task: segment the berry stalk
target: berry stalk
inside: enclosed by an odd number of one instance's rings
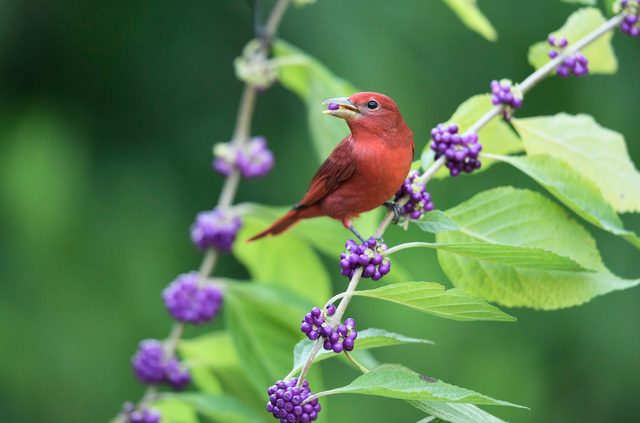
[[[233,146],[242,147],[249,141],[258,88],[249,84],[245,84],[239,106],[237,118],[233,134]],[[278,0],[274,6],[267,20],[267,24],[263,30],[256,28],[256,32],[261,40],[261,53],[266,56],[273,38],[291,0]],[[217,208],[224,211],[230,207],[236,195],[241,175],[239,169],[233,169],[225,181],[218,200]],[[132,412],[123,411],[116,416],[112,423],[126,423],[133,420],[131,412],[135,413],[136,408],[142,413],[147,413],[147,405],[157,397],[157,385],[151,384],[146,390],[138,404]],[[214,248],[208,247],[205,253],[198,272],[197,285],[202,288],[214,270],[218,256],[218,251]],[[163,357],[173,357],[180,339],[184,330],[184,322],[175,322],[169,335],[162,344]],[[178,374],[175,370],[172,374]]]
[[[561,65],[566,57],[574,54],[594,42],[602,36],[620,26],[626,15],[622,13],[613,17],[596,29],[568,47],[563,52],[527,77],[518,86],[523,95],[547,77]],[[359,267],[353,275],[346,291],[342,294],[336,295],[333,299],[342,298],[331,322],[340,322],[353,295],[356,290],[362,276],[363,268]],[[506,106],[505,104],[498,104],[492,108],[467,129],[463,135],[475,134],[495,118],[503,114]],[[425,185],[446,162],[446,156],[439,156],[425,171],[422,175],[415,179]],[[322,346],[322,341],[318,340],[309,355],[300,373],[298,380],[299,385],[303,382],[316,357]],[[383,218],[376,231],[374,237],[380,239],[394,219],[394,211],[389,211]],[[386,254],[390,254],[415,245],[410,243],[390,248]],[[406,195],[396,202],[401,208],[409,202],[410,196]]]

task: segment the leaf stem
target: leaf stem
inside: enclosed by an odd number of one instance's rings
[[[350,353],[345,350],[344,353],[346,358],[357,368],[363,373],[368,373],[369,371],[370,370],[356,360]]]

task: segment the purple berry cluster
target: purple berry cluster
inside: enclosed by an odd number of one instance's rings
[[[425,213],[434,210],[434,205],[430,195],[426,190],[425,184],[415,180],[419,175],[419,171],[411,171],[401,187],[395,195],[394,202],[397,202],[405,196],[409,196],[409,201],[402,207],[401,212],[404,215],[414,220],[419,220]]]
[[[233,211],[217,208],[211,211],[201,212],[197,215],[196,220],[191,227],[191,239],[194,244],[201,249],[213,248],[222,252],[228,252],[232,249],[237,233],[242,225],[242,221]]]
[[[335,103],[329,103],[327,107],[328,109],[329,110],[334,111],[339,109],[339,105]]]
[[[640,36],[640,0],[622,0],[620,4],[625,14],[624,19],[620,27],[623,32],[634,38]]]
[[[513,86],[512,81],[506,79],[499,81],[495,80],[491,82],[492,102],[495,105],[504,105],[506,107],[503,113],[505,119],[509,119],[511,114],[509,109],[517,109],[522,107],[523,103],[523,97],[521,92],[517,88]]]
[[[310,340],[314,341],[323,335],[324,326],[329,317],[334,315],[336,308],[332,303],[326,306],[324,312],[317,307],[314,307],[311,311],[304,316],[301,326],[301,330]]]
[[[307,381],[304,381],[301,387],[297,387],[298,379],[294,378],[287,381],[280,381],[268,388],[267,392],[269,396],[269,400],[266,406],[267,411],[273,414],[275,418],[280,420],[281,423],[308,423],[316,420],[321,409],[321,407],[316,398],[304,404],[302,403],[312,394]]]
[[[336,353],[339,353],[343,351],[353,351],[355,344],[355,340],[358,334],[355,328],[356,326],[354,319],[348,317],[344,322],[340,324],[335,328],[331,326],[325,326],[323,329],[323,335],[324,339],[323,348],[328,351],[332,350]]]
[[[257,136],[252,138],[245,147],[240,148],[228,143],[217,144],[214,148],[214,158],[212,166],[215,171],[225,176],[229,176],[234,169],[238,169],[243,177],[251,179],[265,176],[272,168],[274,164],[274,157],[272,152],[268,149],[267,140],[261,136]]]
[[[588,59],[582,54],[579,52],[574,53],[574,54],[566,56],[556,70],[557,75],[561,77],[566,78],[573,75],[578,77],[589,74],[588,63]],[[554,59],[559,56],[562,52],[569,44],[566,38],[559,38],[559,39],[552,35],[548,37],[548,44],[555,49],[550,50],[548,54],[551,59]]]
[[[478,135],[474,133],[470,134],[458,134],[459,128],[456,124],[447,125],[440,123],[436,128],[432,129],[431,134],[432,141],[430,145],[431,149],[436,153],[436,159],[444,155],[446,159],[445,165],[449,170],[451,176],[458,176],[461,172],[470,173],[481,167],[481,163],[478,157],[483,146],[478,142]]]
[[[181,364],[176,358],[165,359],[163,345],[161,341],[151,339],[141,341],[138,350],[131,360],[134,373],[140,381],[145,384],[154,384],[167,383],[172,386],[174,390],[180,390],[187,386],[191,379],[189,372]]]
[[[310,312],[305,315],[301,325],[301,330],[310,340],[315,341],[320,337],[324,338],[323,348],[328,351],[333,350],[336,354],[344,351],[353,351],[357,334],[356,327],[354,319],[350,318],[346,319],[344,323],[334,327],[330,324],[328,317],[333,316],[337,308],[332,304],[328,304],[325,309],[324,312],[315,306]]]
[[[164,290],[162,294],[165,305],[170,314],[175,320],[186,323],[199,324],[209,321],[216,316],[220,308],[222,301],[222,293],[216,286],[211,284],[199,285],[199,275],[196,271],[180,275]]]
[[[380,280],[383,276],[389,273],[391,266],[391,260],[387,257],[383,256],[384,251],[387,249],[387,245],[378,241],[372,237],[362,244],[358,244],[352,240],[348,240],[344,246],[348,249],[341,254],[339,265],[341,269],[341,274],[352,279],[355,270],[362,265],[363,269],[362,277],[366,278],[370,278],[376,281]]]
[[[123,414],[126,419],[126,423],[159,423],[161,419],[161,414],[155,410],[147,408],[137,409],[133,403],[129,402],[124,404],[123,410]]]

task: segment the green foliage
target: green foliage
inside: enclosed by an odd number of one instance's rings
[[[428,340],[409,337],[395,333],[386,331],[382,329],[370,328],[358,332],[357,341],[355,345],[354,353],[369,349],[395,345],[410,344],[433,344],[433,342]],[[307,359],[315,343],[306,338],[296,344],[294,351],[293,370],[300,370]],[[340,355],[336,354],[332,351],[321,350],[315,358],[315,362],[321,361],[330,358],[339,357]]]
[[[489,320],[496,321],[512,321],[516,319],[489,304],[481,298],[458,289],[445,290],[444,286],[431,282],[406,282],[381,287],[377,289],[356,291],[353,295],[379,299],[396,303],[433,315],[444,318],[462,321]]]
[[[225,296],[225,318],[238,356],[257,392],[262,392],[275,381],[287,374],[290,366],[290,351],[300,338],[299,323],[303,314],[311,308],[312,304],[293,294],[276,288],[260,284],[228,283]]]
[[[349,133],[348,129],[343,120],[321,115],[322,107],[321,103],[328,98],[339,97],[347,97],[359,91],[349,83],[339,78],[318,61],[299,49],[279,39],[273,46],[273,54],[280,61],[278,79],[282,85],[300,97],[307,107],[307,115],[313,143],[319,159],[324,160],[331,152],[337,143]]]
[[[217,423],[251,423],[268,422],[264,413],[259,413],[248,407],[240,401],[233,397],[228,395],[215,395],[199,393],[181,393],[177,394],[167,394],[165,397],[169,400],[177,400],[176,402],[189,405],[201,415]],[[168,423],[186,423],[197,422],[197,419],[189,420],[173,420],[169,419]],[[163,423],[167,415],[163,414]]]
[[[616,132],[602,127],[589,115],[570,115],[561,113],[554,116],[514,119],[513,123],[523,140],[527,155],[546,154],[563,160],[584,177],[597,186],[604,197],[617,212],[640,212],[640,174],[630,159],[623,136]]]
[[[640,248],[640,238],[634,233],[625,229],[621,220],[612,207],[605,199],[600,190],[593,182],[575,170],[564,161],[545,154],[518,157],[508,156],[495,156],[493,157],[510,164],[529,176],[545,188],[559,200],[581,217],[596,226],[611,233],[622,237],[634,246]]]
[[[152,403],[152,408],[160,412],[162,416],[162,423],[200,423],[194,406],[186,401],[184,401],[177,396],[172,395],[168,395],[162,397]]]
[[[461,227],[461,231],[436,234],[436,239],[440,242],[495,242],[503,244],[534,247],[549,250],[559,255],[569,257],[586,268],[597,272],[575,272],[542,270],[498,264],[482,263],[472,258],[464,257],[439,250],[438,257],[443,270],[456,286],[507,306],[523,306],[547,310],[579,305],[595,297],[615,290],[628,288],[637,285],[639,281],[624,280],[615,276],[604,267],[594,241],[587,231],[570,218],[561,208],[537,193],[507,187],[485,191],[446,212]]]
[[[318,393],[317,396],[323,396],[335,394],[361,394],[408,400],[421,400],[438,402],[495,405],[522,407],[505,401],[497,400],[470,390],[452,385],[436,379],[419,374],[401,365],[384,364],[360,376],[346,386]]]
[[[496,30],[491,23],[479,9],[476,0],[443,0],[466,26],[479,34],[489,41],[496,41],[498,37]]]
[[[266,237],[257,242],[247,243],[246,239],[272,224],[275,219],[271,216],[256,212],[244,214],[244,225],[234,245],[233,255],[248,269],[251,277],[255,280],[284,288],[310,301],[314,304],[321,304],[331,296],[331,284],[329,276],[325,267],[309,243],[292,233],[285,233],[275,237]],[[312,282],[315,289],[309,290],[308,286]]]
[[[458,230],[459,226],[444,213],[439,210],[433,210],[425,215],[422,220],[412,221],[422,230],[431,233],[436,233],[454,230]]]
[[[573,13],[568,19],[564,26],[552,34],[559,38],[565,38],[569,41],[570,45],[583,37],[604,23],[605,19],[599,9],[593,8],[583,8]],[[580,51],[589,61],[589,72],[592,74],[612,74],[616,72],[618,67],[618,63],[611,42],[613,36],[613,32],[609,32],[587,47]],[[528,58],[531,65],[538,69],[549,61],[548,53],[551,49],[546,40],[535,44],[530,48]]]
[[[597,0],[561,0],[566,3],[579,4],[590,6],[595,6],[597,2],[595,1]]]
[[[408,248],[426,248],[435,249],[466,257],[474,258],[480,262],[495,263],[516,267],[529,268],[544,270],[579,271],[588,270],[569,258],[564,257],[542,249],[501,244],[493,242],[447,243],[414,242],[405,244]],[[464,232],[464,227],[458,230]]]
[[[494,119],[477,132],[483,147],[483,151],[498,154],[510,154],[522,151],[522,144],[518,137],[510,127],[504,122],[498,119]],[[460,105],[448,122],[458,124],[461,133],[468,129],[481,117],[494,107],[491,101],[491,95],[487,94],[482,94],[471,97]],[[481,170],[485,170],[493,164],[493,160],[483,160]],[[444,168],[437,173],[437,177],[444,177],[449,175],[448,170]],[[427,143],[423,151],[423,156],[427,156],[430,149],[429,143]]]
[[[415,401],[411,400],[407,403],[431,415],[451,423],[505,423],[504,421],[471,404],[449,403],[443,402],[421,401]]]

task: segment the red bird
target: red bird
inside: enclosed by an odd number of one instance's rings
[[[251,241],[270,235],[278,235],[302,219],[325,216],[341,220],[344,226],[352,231],[358,238],[363,239],[352,225],[351,219],[356,218],[359,214],[373,209],[381,205],[391,198],[401,186],[410,169],[414,152],[413,133],[405,122],[395,102],[387,96],[373,92],[360,92],[348,98],[334,98],[323,102],[330,106],[326,113],[345,120],[350,129],[351,133],[339,143],[315,174],[306,193],[300,202],[270,227],[249,239]]]

